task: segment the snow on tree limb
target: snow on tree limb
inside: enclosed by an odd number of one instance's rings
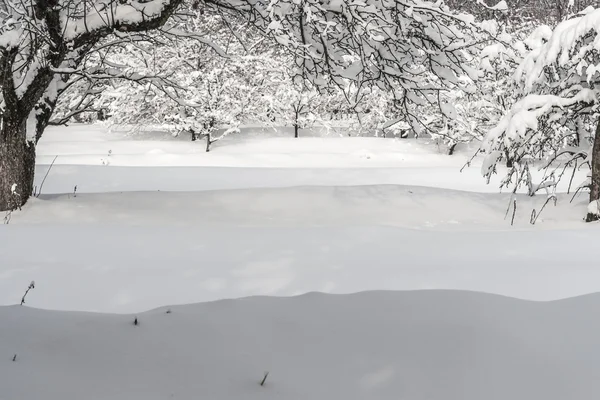
[[[500,1],[496,4],[492,6],[487,5],[483,0],[476,0],[477,4],[486,8],[487,9],[495,11],[504,11],[508,10],[508,6],[505,0]]]
[[[376,85],[392,93],[394,97],[403,101],[406,108],[410,105],[436,104],[439,92],[455,88],[461,75],[476,76],[477,72],[469,67],[465,61],[469,58],[467,51],[474,43],[469,32],[474,29],[472,16],[456,15],[439,3],[417,0],[382,1],[366,0],[276,0],[266,3],[256,0],[206,0],[215,8],[244,15],[276,41],[295,50],[298,75],[318,85],[342,85],[349,79],[358,81],[360,85]],[[30,7],[25,4],[4,18],[0,34],[0,47],[6,52],[18,45],[20,57],[25,62],[15,70],[19,97],[28,103],[23,107],[30,108],[40,100],[46,86],[60,68],[75,68],[81,58],[81,54],[89,51],[103,38],[111,34],[142,32],[161,27],[183,0],[117,1],[94,2],[53,0],[48,2],[41,1]],[[34,54],[43,54],[39,60],[29,58]],[[45,38],[41,42],[31,41],[30,37]],[[415,126],[419,121],[411,121]]]
[[[68,8],[61,13],[61,27],[64,41],[74,40],[82,36],[99,34],[107,30],[115,30],[123,32],[145,31],[161,26],[179,5],[182,0],[152,0],[150,1],[136,1],[120,2],[112,1],[93,4],[87,10],[84,2],[84,9],[74,13]]]
[[[597,97],[592,90],[583,88],[573,95],[560,96],[554,95],[528,95],[516,103],[494,128],[490,130],[481,146],[486,155],[482,168],[482,174],[487,177],[494,172],[494,168],[498,158],[502,156],[502,151],[508,151],[514,159],[521,159],[523,155],[523,142],[533,147],[544,138],[540,133],[540,119],[549,117],[557,109],[563,111],[568,108],[576,105],[585,106],[595,102]]]
[[[600,10],[588,9],[562,22],[553,29],[543,26],[536,29],[524,44],[530,50],[516,70],[514,80],[517,90],[523,97],[511,107],[497,125],[489,131],[480,149],[486,154],[481,173],[488,178],[495,172],[497,163],[502,159],[506,159],[512,164],[502,182],[504,186],[513,185],[514,191],[521,185],[527,185],[532,196],[537,189],[553,187],[565,173],[567,166],[579,167],[585,164],[592,167],[591,179],[585,185],[590,188],[590,199],[595,202],[600,196],[600,155],[598,119],[600,115],[598,96],[598,81],[600,69]],[[545,172],[540,184],[532,183],[529,166],[536,163]],[[593,152],[590,146],[594,141]]]
[[[257,24],[283,46],[295,50],[297,75],[319,86],[344,85],[347,80],[358,81],[358,87],[376,86],[388,92],[405,107],[411,124],[421,130],[422,124],[414,110],[407,110],[413,106],[438,105],[438,93],[459,87],[461,77],[466,75],[475,80],[479,75],[477,71],[469,66],[470,51],[477,42],[472,33],[478,28],[473,24],[473,18],[467,15],[453,13],[440,3],[417,0],[386,1],[338,0],[325,1],[309,0],[274,0],[268,3],[251,0],[231,0],[226,4],[253,11]],[[438,106],[438,113],[445,114],[445,110]],[[209,1],[215,4],[224,4],[215,0]]]
[[[592,82],[600,71],[596,54],[600,51],[600,41],[597,36],[600,29],[600,9],[588,9],[583,15],[563,21],[550,34],[550,28],[542,27],[536,32],[542,36],[540,45],[533,49],[516,71],[515,78],[524,81],[526,92],[533,91],[535,85],[545,81],[553,80],[558,74],[557,69],[572,69],[572,73],[583,76],[588,83]]]

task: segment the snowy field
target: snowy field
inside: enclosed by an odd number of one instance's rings
[[[436,291],[421,292],[376,292],[338,296],[313,293],[293,298],[254,298],[158,309],[137,315],[138,325],[133,324],[134,316],[45,311],[16,306],[0,308],[0,382],[0,396],[3,400],[30,399],[61,400],[67,399],[110,400],[206,399],[220,400],[246,399],[327,400],[335,399],[502,400],[511,399],[584,400],[600,390],[600,351],[597,344],[600,336],[600,320],[595,317],[600,303],[598,294],[546,304],[475,293]],[[266,372],[270,372],[263,387],[259,383]]]
[[[15,304],[30,280],[39,282],[28,304],[40,308],[121,313],[138,312],[162,306],[258,295],[290,296],[308,292],[351,293],[366,290],[458,289],[480,291],[533,300],[553,300],[600,290],[600,271],[589,261],[588,252],[596,241],[597,227],[584,224],[585,197],[569,203],[571,195],[560,195],[557,206],[548,205],[534,226],[529,223],[532,209],[540,210],[547,196],[520,196],[513,228],[505,217],[510,195],[498,193],[497,185],[486,185],[476,165],[459,172],[472,148],[454,156],[442,155],[436,145],[423,140],[323,137],[294,138],[260,134],[228,137],[206,155],[202,144],[154,133],[133,136],[118,132],[108,133],[100,126],[75,126],[50,130],[39,145],[38,188],[52,161],[58,156],[42,188],[42,196],[10,216],[10,224],[0,226],[0,304]]]
[[[473,148],[448,157],[427,140],[323,137],[294,138],[248,134],[229,137],[205,155],[203,144],[151,133],[132,137],[122,133],[106,133],[102,127],[75,126],[49,130],[38,147],[37,188],[54,160],[40,196],[0,226],[0,371],[0,400],[71,399],[149,400],[174,398],[247,399],[426,399],[430,400],[585,399],[600,389],[598,295],[553,301],[600,291],[600,270],[589,252],[597,246],[598,225],[582,223],[586,207],[585,194],[570,204],[571,195],[560,194],[557,206],[548,205],[534,225],[529,224],[531,212],[544,204],[546,196],[519,196],[514,227],[505,216],[510,197],[482,180],[477,163],[459,172]],[[37,287],[28,294],[26,307],[16,306],[31,279]],[[265,385],[258,385],[266,370],[270,372]],[[575,177],[576,184],[584,178],[584,170]]]
[[[262,133],[229,136],[206,155],[202,144],[153,132],[134,137],[120,132],[107,133],[101,126],[75,126],[50,130],[40,144],[36,184],[39,188],[51,162],[58,156],[42,188],[42,196],[11,216],[10,224],[1,227],[0,304],[15,304],[30,279],[39,282],[29,305],[42,308],[108,312],[137,312],[165,305],[258,295],[288,296],[313,291],[348,293],[366,290],[456,289],[481,291],[534,300],[552,300],[600,290],[600,272],[588,261],[588,250],[594,243],[597,228],[580,222],[586,208],[583,196],[570,205],[570,195],[561,195],[557,206],[548,205],[534,226],[529,223],[532,209],[540,210],[547,196],[519,197],[514,228],[505,217],[510,195],[498,193],[497,184],[486,185],[476,165],[459,172],[473,149],[462,149],[462,153],[449,157],[427,140],[403,140],[368,138],[312,137],[298,139]]]

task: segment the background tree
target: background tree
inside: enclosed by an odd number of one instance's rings
[[[161,32],[155,33],[155,43],[146,51],[141,52],[138,57],[132,57],[138,46],[123,54],[119,54],[120,59],[112,59],[111,63],[126,64],[134,71],[144,71],[144,76],[168,77],[170,84],[164,85],[164,80],[150,81],[143,85],[129,79],[115,78],[111,80],[111,88],[94,100],[95,108],[105,107],[110,117],[109,123],[134,130],[153,129],[166,129],[176,136],[186,132],[193,140],[206,139],[206,150],[210,151],[210,145],[225,136],[216,134],[219,130],[226,134],[234,131],[248,116],[259,112],[258,99],[260,91],[264,86],[264,72],[270,59],[264,41],[246,22],[238,19],[228,20],[219,13],[204,6],[197,6],[188,16],[184,24],[193,24],[196,31],[196,36],[188,37],[180,35],[172,37]],[[196,37],[202,31],[203,42],[198,41]],[[209,42],[214,51],[208,50],[205,42]],[[68,108],[67,102],[60,104]]]
[[[357,87],[376,85],[386,90],[401,103],[412,127],[419,125],[418,114],[407,112],[410,104],[438,104],[438,93],[460,86],[459,76],[476,76],[466,62],[469,58],[468,50],[475,44],[470,32],[476,28],[471,17],[463,14],[456,15],[440,2],[434,4],[420,0],[386,1],[332,0],[274,0],[267,3],[256,0],[205,0],[202,4],[212,7],[219,12],[241,16],[294,54],[295,75],[320,87],[341,86],[348,80],[357,81]],[[20,207],[29,197],[32,191],[36,144],[52,117],[57,101],[73,76],[84,75],[88,78],[126,77],[120,67],[106,63],[100,55],[98,69],[90,72],[82,62],[91,54],[124,41],[154,40],[147,32],[163,27],[182,4],[182,0],[119,1],[67,0],[38,1],[16,3],[5,1],[0,2],[0,62],[2,94],[2,119],[0,129],[0,211]],[[166,80],[129,71],[128,79],[165,87]],[[173,36],[186,33],[167,25],[162,31]],[[436,84],[423,85],[421,79],[424,75]],[[439,111],[444,115],[448,111],[439,106]]]

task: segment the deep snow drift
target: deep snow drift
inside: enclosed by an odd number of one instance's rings
[[[514,399],[587,400],[600,390],[600,320],[595,317],[600,306],[600,295],[594,295],[557,302],[536,303],[477,293],[437,291],[419,292],[375,292],[341,296],[313,294],[292,298],[251,298],[160,309],[137,315],[139,326],[133,326],[134,316],[45,311],[16,306],[0,308],[0,397],[4,400],[43,399],[129,400],[196,399],[226,400],[243,399],[329,400],[333,399],[500,400]],[[269,372],[265,386],[259,385],[265,371]]]

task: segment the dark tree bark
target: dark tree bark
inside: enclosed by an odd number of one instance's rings
[[[599,119],[595,134],[591,160],[592,170],[590,190],[590,197],[589,199],[590,203],[596,201],[600,200],[600,121]],[[588,212],[586,219],[586,222],[590,222],[599,220],[600,216],[596,213],[592,213]]]
[[[455,151],[456,147],[458,143],[454,143],[449,147],[448,151],[448,155],[453,155]]]
[[[210,147],[212,143],[211,136],[210,134],[206,134],[206,149],[205,149],[207,153],[210,152]]]
[[[512,158],[511,158],[508,150],[505,151],[506,163],[506,167],[508,168],[512,168],[514,164]]]
[[[25,133],[25,124],[23,123],[18,126],[11,126],[7,124],[3,127],[1,134],[2,138],[0,141],[0,211],[12,210],[21,208],[32,194],[35,165],[35,144],[24,141]]]
[[[213,140],[212,136],[213,128],[215,127],[216,123],[215,119],[212,116],[208,121],[204,123],[204,128],[207,133],[205,134],[206,140],[206,152],[210,152],[210,149],[211,145],[217,140]]]
[[[294,136],[295,138],[299,138],[299,127],[297,123],[295,123],[294,126]]]

